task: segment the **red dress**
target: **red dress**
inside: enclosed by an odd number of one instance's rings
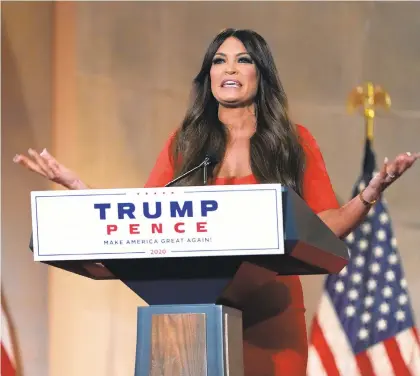
[[[246,303],[242,310],[244,317],[244,360],[245,376],[305,376],[308,350],[305,317],[305,308],[301,283],[298,276],[277,276],[275,280],[260,287],[256,296]],[[338,203],[329,178],[322,155],[314,138],[307,129],[299,125],[298,128],[301,142],[304,148],[306,159],[306,166],[303,184],[303,198],[310,208],[316,213],[326,210],[339,207]],[[173,178],[173,169],[169,153],[170,138],[159,156],[146,184],[146,187],[162,187]],[[254,176],[250,175],[245,177],[235,178],[217,178],[214,184],[221,185],[250,184],[258,184]],[[266,310],[271,312],[262,313],[264,307],[271,307]]]

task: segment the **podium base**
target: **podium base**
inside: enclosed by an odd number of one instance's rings
[[[138,307],[138,320],[135,371],[135,376],[244,376],[243,358],[242,315],[241,311],[225,306],[212,304],[200,304],[198,305],[165,305],[142,307]]]

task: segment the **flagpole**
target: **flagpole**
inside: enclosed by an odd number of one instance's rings
[[[376,113],[376,108],[381,107],[389,109],[391,105],[391,100],[388,92],[384,90],[382,86],[373,84],[373,83],[369,81],[356,87],[350,92],[347,102],[347,108],[350,113],[361,107],[363,110],[363,114],[365,121],[365,140],[373,144],[374,134],[374,120]]]

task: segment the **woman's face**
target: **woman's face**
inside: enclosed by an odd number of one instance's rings
[[[233,106],[237,107],[252,104],[257,91],[258,83],[257,71],[256,67],[242,42],[233,37],[228,37],[219,48],[214,57],[210,72],[211,88],[213,95],[220,104],[231,107]]]

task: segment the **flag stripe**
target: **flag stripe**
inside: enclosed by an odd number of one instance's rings
[[[7,350],[3,345],[3,342],[1,345],[1,367],[0,371],[2,376],[14,376],[15,374],[15,368],[10,358],[9,359],[9,354]]]
[[[313,345],[318,353],[322,364],[324,368],[329,376],[340,376],[340,373],[337,367],[335,362],[334,357],[329,347],[321,330],[317,319],[315,319],[313,323],[313,328],[315,336],[314,338]]]
[[[416,356],[416,352],[418,355],[419,350],[419,346],[417,341],[417,337],[415,328],[411,328],[404,331],[396,336],[396,341],[398,345],[403,361],[408,367],[410,371],[408,374],[415,376],[415,374],[410,366],[410,364],[414,358],[413,359],[413,355]],[[420,370],[418,372],[420,375]]]
[[[326,372],[317,351],[314,346],[310,346],[308,352],[308,356],[307,375],[310,376],[329,376]]]
[[[420,346],[417,342],[417,344],[413,349],[410,360],[409,365],[410,370],[412,375],[415,376],[420,375]],[[416,337],[417,339],[419,338],[417,337]]]
[[[394,336],[384,341],[384,345],[389,358],[392,360],[391,364],[395,375],[402,376],[409,376],[412,375],[404,361],[402,354],[401,354],[399,345]]]
[[[366,376],[375,376],[375,372],[374,371],[370,360],[369,357],[366,352],[358,353],[356,359],[361,375]]]
[[[420,346],[420,340],[417,329],[418,328],[414,327],[412,329],[413,333],[418,345]]]
[[[374,370],[375,375],[382,376],[395,376],[390,360],[387,355],[387,352],[383,343],[381,342],[371,347],[367,352]]]
[[[342,376],[351,371],[353,376],[359,376],[358,368],[350,346],[340,323],[337,317],[328,294],[324,293],[321,298],[317,321],[327,344],[334,357],[336,366]]]
[[[402,358],[407,365],[410,361],[413,349],[413,345],[416,345],[415,335],[412,329],[408,329],[396,335],[396,340],[398,344],[401,354]]]
[[[11,363],[12,365],[15,362],[11,338],[10,333],[9,325],[9,321],[2,305],[1,324],[1,336],[2,350],[4,347],[4,352],[6,352]]]
[[[1,368],[1,376],[15,376],[16,372],[16,364],[14,351],[10,329],[10,324],[9,319],[5,311],[5,307],[3,303],[3,298],[2,296],[1,313]]]

